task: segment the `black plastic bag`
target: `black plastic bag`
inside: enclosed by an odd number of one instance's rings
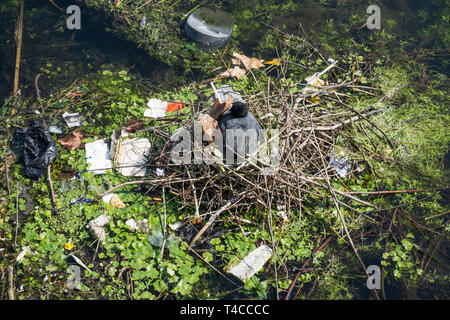
[[[24,166],[26,176],[33,179],[37,179],[45,175],[47,167],[55,160],[58,154],[58,150],[47,128],[43,124],[38,121],[34,121],[28,128],[17,130],[14,134],[14,141],[15,145],[13,148],[18,156],[20,161]]]

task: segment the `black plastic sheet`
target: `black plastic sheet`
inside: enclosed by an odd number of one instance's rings
[[[26,176],[33,179],[37,179],[45,175],[47,167],[55,160],[58,154],[58,150],[54,141],[52,140],[51,135],[46,126],[44,126],[40,121],[35,121],[27,128],[17,130],[14,134],[14,144],[13,148],[19,158],[19,162],[24,165],[25,173]]]

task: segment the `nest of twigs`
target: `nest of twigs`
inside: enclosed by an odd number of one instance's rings
[[[373,205],[350,194],[334,189],[330,181],[338,176],[330,161],[330,154],[335,146],[335,139],[343,127],[357,121],[366,121],[377,129],[368,117],[380,111],[373,108],[358,111],[351,107],[351,93],[358,91],[374,97],[371,87],[359,85],[357,79],[334,84],[334,79],[345,78],[344,68],[334,68],[339,62],[329,61],[326,69],[306,79],[296,92],[285,86],[282,79],[286,76],[287,63],[281,65],[275,80],[263,73],[266,81],[259,84],[263,90],[253,95],[242,94],[252,113],[264,129],[278,129],[279,158],[268,174],[266,164],[247,159],[245,165],[225,166],[221,164],[174,164],[171,159],[171,152],[175,143],[166,129],[171,125],[182,122],[182,126],[190,128],[196,116],[182,120],[181,116],[168,120],[166,124],[145,129],[154,133],[154,148],[149,161],[150,166],[165,167],[165,175],[159,178],[134,182],[137,183],[151,184],[153,190],[163,189],[166,194],[171,193],[178,196],[182,204],[180,210],[196,208],[189,217],[192,222],[206,221],[201,230],[191,241],[192,246],[220,214],[228,214],[239,222],[241,213],[254,212],[283,211],[283,219],[288,220],[292,214],[301,212],[305,199],[308,195],[324,199],[333,198],[337,207],[341,205],[349,207],[345,202],[355,201],[367,207]],[[324,73],[328,73],[328,83],[317,81]],[[205,106],[202,111],[208,110],[212,106]],[[255,77],[253,70],[248,73]]]

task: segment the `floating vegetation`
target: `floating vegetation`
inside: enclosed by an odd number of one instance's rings
[[[415,49],[416,37],[392,50],[388,46],[397,41],[392,11],[386,11],[387,28],[370,34],[361,29],[366,17],[348,14],[349,23],[344,25],[339,18],[311,22],[306,26],[289,24],[289,13],[299,9],[297,1],[260,1],[252,7],[244,2],[235,5],[213,0],[208,5],[230,11],[236,24],[229,46],[207,54],[185,40],[180,32],[181,21],[198,6],[191,1],[78,1],[85,9],[98,11],[113,31],[161,61],[177,67],[147,80],[131,65],[104,62],[78,75],[49,94],[47,89],[37,98],[27,94],[6,97],[0,111],[0,156],[0,178],[5,187],[0,190],[0,241],[1,299],[212,299],[237,298],[294,299],[375,299],[448,297],[448,146],[450,141],[447,90],[448,53],[442,57],[449,33],[442,25],[448,18],[448,8],[440,17],[423,15],[424,32],[432,37],[426,48]],[[173,138],[182,127],[190,131],[200,113],[207,114],[214,107],[222,114],[231,102],[215,94],[223,85],[245,102],[263,129],[272,130],[270,151],[277,151],[274,163],[260,159],[233,166],[206,162],[177,164],[172,161]],[[60,130],[48,133],[59,150],[47,176],[30,180],[11,145],[13,134],[38,119]],[[114,161],[126,137],[145,142],[145,157],[123,169]],[[40,85],[48,88],[65,72],[59,61],[40,63]],[[92,167],[85,148],[98,141],[104,141],[104,167]],[[322,1],[320,5],[305,4],[305,13],[319,7],[334,14],[339,4],[356,9],[354,1]],[[383,274],[380,289],[366,287],[370,266],[378,267]],[[164,105],[157,117],[144,117],[150,100]],[[76,127],[68,126],[64,118],[66,114],[81,115]],[[73,267],[83,274],[76,285],[68,280]],[[336,34],[345,28],[358,33],[356,39]],[[144,168],[139,176],[120,174],[135,167]],[[250,270],[243,265],[251,256],[258,270]],[[251,41],[264,27],[264,37]],[[0,14],[9,7],[0,4]],[[406,53],[415,58],[404,61]],[[442,2],[432,1],[433,8]],[[279,15],[284,15],[284,28]]]

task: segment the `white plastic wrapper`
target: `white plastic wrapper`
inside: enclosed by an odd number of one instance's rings
[[[70,113],[66,112],[63,114],[63,118],[69,128],[80,126],[81,126],[84,119],[83,115],[76,113]]]
[[[112,165],[108,149],[108,146],[102,138],[101,140],[97,140],[91,143],[87,143],[85,146],[86,152],[86,160],[90,165],[88,169],[95,174],[104,174],[107,169],[111,169]]]
[[[164,168],[156,168],[156,175],[159,177],[163,177],[165,173],[165,172]]]
[[[144,111],[144,117],[153,118],[157,118],[164,117],[166,116],[167,108],[168,103],[159,99],[151,98],[153,99],[150,99],[147,105],[148,107],[149,108]]]

